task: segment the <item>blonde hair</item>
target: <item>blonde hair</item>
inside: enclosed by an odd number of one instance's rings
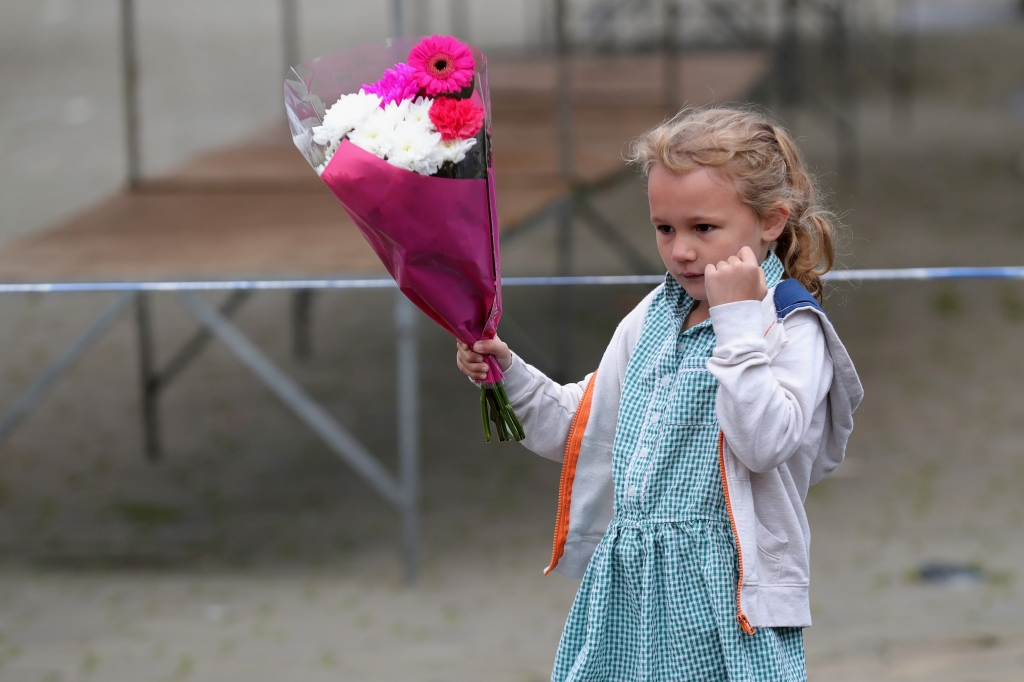
[[[788,277],[798,281],[820,300],[823,288],[821,276],[832,268],[835,258],[833,215],[820,203],[817,185],[792,137],[767,117],[753,111],[724,108],[684,109],[671,119],[645,133],[632,144],[627,161],[637,165],[646,176],[655,163],[672,172],[682,174],[701,167],[712,168],[734,182],[742,202],[763,221],[781,203],[791,211],[788,220],[774,247]]]

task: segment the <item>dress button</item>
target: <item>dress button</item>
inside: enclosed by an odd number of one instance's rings
[[[630,485],[628,488],[627,493],[629,497],[635,497],[636,495],[637,489],[635,485]]]
[[[656,413],[652,414],[650,419],[651,423],[658,423],[660,420],[660,414]]]
[[[671,382],[671,376],[667,375],[662,378],[661,382],[663,386],[668,387]]]

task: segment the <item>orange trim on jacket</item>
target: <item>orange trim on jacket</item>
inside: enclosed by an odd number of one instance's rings
[[[738,576],[736,599],[737,619],[743,631],[748,635],[755,635],[755,630],[744,613],[741,606],[741,596],[743,577],[743,558],[739,535],[732,508],[730,493],[726,472],[724,449],[724,432],[720,432],[718,445],[720,472],[729,519],[736,545],[738,560]]]
[[[561,476],[558,507],[551,562],[544,572],[545,576],[554,569],[563,555],[569,527],[569,517],[573,484],[583,437],[590,415],[596,376],[596,370],[588,382],[572,422],[567,441]]]

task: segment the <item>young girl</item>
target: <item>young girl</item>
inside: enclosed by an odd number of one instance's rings
[[[562,635],[552,681],[805,681],[802,628],[809,626],[809,530],[803,503],[809,486],[825,478],[842,460],[862,390],[850,358],[819,305],[822,276],[833,264],[833,230],[797,147],[787,133],[760,114],[728,109],[685,111],[645,134],[634,144],[630,160],[647,174],[651,219],[668,276],[618,326],[596,372],[578,384],[558,385],[513,354],[498,338],[458,348],[458,367],[474,380],[486,375],[483,354],[493,354],[505,371],[506,390],[527,435],[524,445],[541,455],[564,463],[552,570],[583,580]]]

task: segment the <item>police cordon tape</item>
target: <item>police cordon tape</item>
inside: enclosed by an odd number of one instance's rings
[[[0,284],[0,293],[126,292],[130,291],[149,292],[247,290],[356,289],[380,289],[397,287],[393,279],[386,278],[361,279],[255,280],[197,281],[4,283]],[[833,270],[824,276],[825,280],[833,283],[842,282],[961,279],[1024,279],[1024,266],[1004,267],[965,267]],[[507,277],[502,279],[502,286],[578,286],[601,285],[658,285],[665,279],[665,275],[634,275],[630,276]]]

